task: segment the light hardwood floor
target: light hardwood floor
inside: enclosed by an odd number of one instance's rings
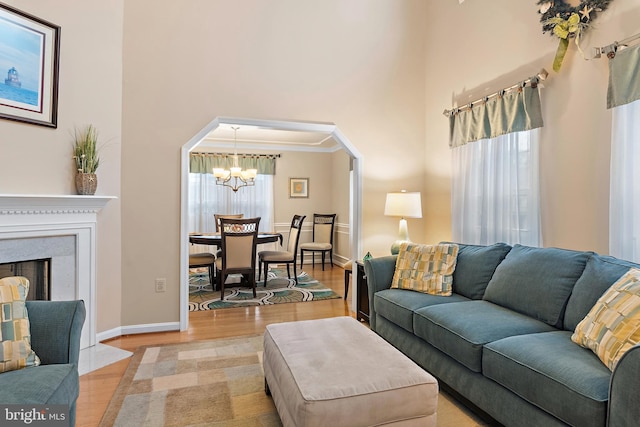
[[[355,307],[351,308],[351,297],[355,284],[352,277],[348,300],[338,299],[305,303],[280,304],[269,306],[215,310],[191,313],[188,331],[145,334],[123,336],[102,343],[133,352],[140,346],[203,340],[264,333],[267,324],[291,321],[306,320],[347,315],[355,317]],[[80,377],[80,395],[77,402],[77,427],[97,427],[129,363],[128,358],[84,375]],[[438,426],[475,426],[483,424],[450,398],[444,402],[440,401],[438,411],[444,415],[443,411],[448,413],[446,417],[439,417]],[[305,265],[304,270],[342,296],[344,295],[344,270],[339,267],[326,267],[324,273],[317,263],[315,269]]]
[[[280,304],[269,306],[217,310],[190,313],[189,327],[187,331],[132,335],[116,338],[102,343],[130,351],[135,351],[139,346],[203,340],[263,333],[267,324],[290,321],[305,320],[339,316],[351,315],[351,294],[354,284],[350,286],[348,300],[340,299],[294,304]],[[77,402],[77,426],[97,426],[129,363],[129,358],[84,375],[80,377],[80,395]],[[326,285],[331,287],[337,294],[344,295],[344,270],[339,267],[325,267],[325,272],[317,263],[315,269],[305,265],[305,271]]]

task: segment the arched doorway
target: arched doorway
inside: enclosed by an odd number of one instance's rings
[[[281,130],[288,130],[306,132],[323,132],[329,134],[346,152],[352,158],[352,177],[350,185],[350,238],[351,252],[354,258],[361,254],[361,231],[360,226],[362,218],[362,157],[360,153],[333,123],[266,120],[243,118],[217,117],[206,126],[181,148],[181,202],[180,253],[180,330],[186,330],[188,326],[188,231],[187,217],[189,170],[189,156],[191,151],[211,132],[222,125],[253,126]],[[355,298],[354,292],[351,299]]]

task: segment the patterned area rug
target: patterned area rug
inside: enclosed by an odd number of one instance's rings
[[[298,275],[298,284],[292,279],[287,278],[286,269],[273,269],[269,271],[267,284],[265,288],[263,280],[257,282],[256,288],[257,294],[254,299],[252,289],[248,286],[242,286],[238,283],[226,283],[225,288],[225,299],[221,301],[219,291],[213,291],[209,281],[209,276],[206,268],[190,269],[189,284],[189,311],[210,310],[237,307],[313,301],[341,298],[337,293],[310,276],[303,272]]]
[[[141,347],[136,350],[124,375],[100,423],[101,427],[120,426],[124,427],[139,426],[282,426],[272,400],[264,391],[264,376],[262,368],[262,335],[167,345]]]
[[[274,427],[282,425],[272,399],[264,393],[264,374],[262,366],[263,336],[259,335],[182,343],[139,347],[135,352],[116,390],[100,423],[100,427],[162,426],[212,426]],[[438,426],[474,427],[489,425],[441,390],[438,400]]]

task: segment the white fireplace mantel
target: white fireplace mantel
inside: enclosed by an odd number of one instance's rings
[[[76,269],[72,295],[67,297],[84,300],[87,313],[81,341],[81,348],[85,348],[96,344],[96,238],[97,214],[109,201],[116,198],[112,196],[9,194],[0,194],[0,240],[35,238],[54,238],[58,236],[75,236],[76,242],[75,249]],[[54,283],[56,278],[52,277],[51,289],[57,286],[69,286]],[[0,260],[0,262],[10,262],[13,260]]]

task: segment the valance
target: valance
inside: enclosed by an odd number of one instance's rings
[[[450,124],[450,147],[457,147],[473,141],[491,138],[501,135],[539,128],[543,126],[539,90],[536,84],[535,87],[527,86],[519,87],[515,90],[504,93],[480,103],[478,105],[474,104],[468,110],[453,110],[449,116]]]
[[[211,174],[214,167],[228,169],[233,166],[233,154],[207,153],[191,153],[190,158],[190,166],[189,171],[192,173]],[[238,154],[238,165],[244,169],[258,169],[258,174],[271,175],[275,175],[276,171],[276,156],[270,155],[242,154]]]
[[[614,57],[609,62],[609,83],[607,97],[607,108],[611,108],[630,103],[640,99],[640,74],[638,70],[640,66],[640,45],[622,49],[618,49]]]

